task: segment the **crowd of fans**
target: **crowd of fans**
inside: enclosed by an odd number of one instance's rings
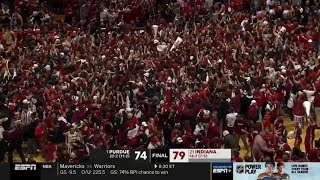
[[[319,20],[320,14],[319,1],[281,0],[247,0],[222,1],[204,0],[65,0],[58,3],[54,1],[16,0],[14,5],[1,3],[1,19],[2,31],[0,49],[1,53],[0,76],[1,111],[0,122],[0,162],[8,153],[8,161],[13,162],[13,152],[17,151],[22,161],[34,161],[33,156],[42,155],[47,161],[70,162],[87,161],[91,149],[144,149],[173,148],[231,148],[233,161],[320,161],[320,142],[314,134],[320,120],[320,80],[319,61],[320,57]],[[288,132],[283,122],[283,115],[289,116],[295,125],[295,132]],[[239,157],[239,140],[243,141],[246,157]],[[294,148],[288,145],[287,138],[295,138]],[[305,153],[300,149],[301,143],[305,148]],[[301,135],[305,130],[306,136],[303,140]],[[309,112],[306,101],[310,102]],[[26,153],[23,149],[26,145]]]

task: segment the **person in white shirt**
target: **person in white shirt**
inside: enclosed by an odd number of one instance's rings
[[[65,132],[66,138],[66,144],[68,148],[68,152],[71,153],[73,148],[74,143],[75,143],[80,140],[81,136],[78,132],[76,132],[74,128],[70,128],[70,129],[66,134]]]
[[[29,111],[31,110],[25,108],[21,113],[21,122],[25,125],[29,125],[31,122],[32,116],[31,118],[32,112],[33,111]]]
[[[316,89],[314,85],[313,84],[313,88],[309,85],[307,85],[306,89],[303,90],[303,91],[306,95],[307,96],[307,100],[311,103],[313,103],[314,97],[314,93],[315,95]]]
[[[232,109],[231,109],[229,113],[226,115],[227,127],[230,134],[233,134],[233,130],[235,121],[237,119],[238,113],[234,111],[236,110]]]
[[[129,128],[127,135],[127,139],[130,140],[134,138],[138,135],[139,130],[139,126],[137,125],[130,127]]]
[[[204,126],[200,121],[196,126],[194,131],[193,134],[196,135],[200,135],[201,131],[204,131],[205,130]]]
[[[288,113],[290,116],[291,120],[293,120],[293,116],[292,111],[293,107],[293,103],[297,96],[298,95],[296,95],[291,92],[290,93],[289,98],[287,102],[288,112],[290,113]]]
[[[143,121],[141,124],[140,129],[141,133],[145,134],[146,136],[150,137],[150,132],[148,128],[148,126],[149,126],[147,122]]]

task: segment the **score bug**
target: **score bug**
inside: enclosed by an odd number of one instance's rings
[[[181,162],[181,163],[188,162],[189,152],[187,149],[170,149],[170,162],[178,163]]]

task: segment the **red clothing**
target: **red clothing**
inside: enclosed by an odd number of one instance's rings
[[[132,118],[128,120],[127,121],[125,125],[125,129],[126,129],[131,126],[135,127],[133,126],[138,125],[139,125],[139,120],[135,117],[133,118]]]
[[[305,142],[304,140],[306,152],[308,154],[310,151],[311,150],[313,149],[313,146],[315,138],[315,131],[316,129],[320,129],[318,125],[316,124],[312,125],[309,125],[307,128],[305,138]]]
[[[82,130],[82,133],[81,133],[83,137],[84,140],[87,140],[88,139],[90,134],[90,130],[89,126],[85,126]]]
[[[304,116],[305,114],[305,110],[303,104],[304,100],[300,98],[296,100],[295,99],[293,106],[293,114],[297,116]]]
[[[275,153],[276,153],[276,158],[274,159],[282,159],[283,154],[287,151],[291,152],[291,148],[288,144],[284,143],[286,144],[282,144],[278,145],[278,146]]]
[[[274,141],[274,137],[272,133],[271,132],[268,134],[267,135],[265,138],[266,143],[268,148],[273,148],[275,144]]]
[[[314,149],[310,150],[310,151],[308,155],[308,159],[311,161],[309,162],[320,162],[320,159],[317,154],[319,154],[320,153],[320,149]]]
[[[213,137],[215,138],[210,139],[209,144],[209,148],[216,148],[220,149],[224,143],[224,142],[223,138],[217,137]]]
[[[238,112],[239,114],[241,107],[241,103],[242,105],[241,100],[241,95],[239,94],[240,95],[236,95],[234,99],[234,104],[235,108],[234,106],[236,112]]]
[[[313,102],[315,107],[320,107],[320,94],[318,91],[316,94],[315,92],[315,97]]]
[[[211,115],[209,114],[210,115],[205,115],[204,113],[204,109],[200,110],[200,112],[198,113],[198,117],[202,123],[209,123],[211,119]]]
[[[258,107],[262,107],[262,106],[265,102],[265,95],[261,92],[258,90],[253,93],[253,94],[255,101],[256,99],[257,105]]]
[[[272,110],[270,115],[271,117],[271,122],[272,124],[277,117],[278,117],[280,109],[280,105],[278,101],[274,101],[273,106],[273,110]]]
[[[189,4],[190,3],[186,2],[184,3],[183,4],[183,9],[185,14],[189,14]]]
[[[51,142],[46,145],[45,146],[43,149],[43,154],[47,162],[48,161],[53,161],[55,159],[54,154],[54,153],[56,150],[56,144],[55,144]]]
[[[274,122],[274,129],[277,135],[281,135],[282,132],[280,131],[281,129],[281,127],[283,124],[284,123],[282,118],[277,118]]]
[[[8,141],[11,142],[21,142],[22,144],[23,138],[23,131],[20,129],[16,129],[18,130],[15,130],[9,133],[8,136]]]
[[[80,158],[80,159],[88,156],[88,151],[87,153],[86,149],[79,149],[77,153],[77,157]]]
[[[220,136],[220,129],[219,125],[215,124],[214,126],[210,125],[208,129],[207,136],[210,140],[212,139]]]
[[[45,136],[44,138],[45,133],[45,129],[42,125],[38,125],[35,130],[35,135],[38,142],[39,143],[44,143],[45,141]]]
[[[92,141],[93,143],[97,148],[98,149],[106,149],[105,139],[102,137],[95,137],[97,136],[93,137]]]
[[[234,125],[235,131],[236,134],[241,135],[245,134],[245,133],[241,131],[244,130],[248,131],[248,125],[246,121],[242,119],[238,118],[237,118]]]
[[[271,115],[270,111],[267,111],[267,112],[264,119],[263,124],[264,128],[269,128],[270,129],[271,125],[270,127],[271,123],[270,125],[271,119]]]
[[[243,9],[244,5],[244,0],[235,0],[234,3],[234,7],[236,11],[239,11]]]
[[[77,112],[76,110],[72,117],[72,123],[79,122],[81,120],[85,119],[86,116],[85,115],[83,111],[78,110]]]
[[[232,158],[232,162],[243,162],[243,159],[238,156],[236,156]]]
[[[66,7],[64,10],[64,14],[67,16],[72,16],[73,14],[73,12],[72,7]]]
[[[182,143],[185,148],[192,148],[193,147],[192,143],[193,144],[194,139],[192,135],[185,135],[182,137],[183,141]]]
[[[254,105],[249,105],[248,110],[248,118],[251,122],[252,121],[256,122],[258,119],[258,106],[253,104]]]

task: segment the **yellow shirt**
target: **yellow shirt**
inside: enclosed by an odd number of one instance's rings
[[[3,36],[3,37],[5,41],[6,45],[10,45],[14,43],[13,35],[11,31],[8,31],[4,33]]]

